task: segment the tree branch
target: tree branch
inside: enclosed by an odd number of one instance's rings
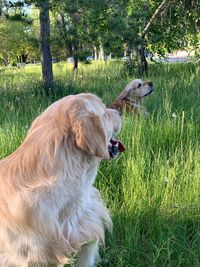
[[[156,10],[155,11],[151,18],[145,27],[141,35],[142,40],[146,35],[149,29],[153,24],[157,18],[158,14],[159,15],[166,3],[166,0],[163,0]]]

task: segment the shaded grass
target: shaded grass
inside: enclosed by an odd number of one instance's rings
[[[200,151],[199,147],[200,133],[199,119],[200,107],[200,67],[190,64],[181,64],[151,65],[149,73],[144,79],[151,79],[155,85],[155,91],[153,95],[145,100],[145,105],[151,114],[148,119],[128,116],[123,116],[123,127],[119,138],[126,144],[127,151],[114,161],[102,162],[95,185],[100,189],[113,217],[114,228],[112,234],[107,233],[106,246],[101,249],[102,262],[98,266],[107,267],[125,267],[181,266],[185,267],[200,266],[200,234],[199,230],[200,208]],[[4,157],[20,145],[33,119],[46,107],[52,102],[52,98],[46,98],[43,94],[40,73],[40,66],[21,69],[4,70],[0,72],[0,157]],[[54,65],[54,71],[56,80],[54,100],[66,95],[83,92],[92,92],[101,97],[105,103],[110,103],[125,86],[129,80],[137,77],[128,77],[121,63],[114,62],[103,64],[93,64],[81,67],[77,75],[73,77],[70,65],[58,64]]]
[[[199,134],[197,130],[186,123],[183,124],[172,118],[160,118],[156,121],[150,121],[134,119],[131,126],[124,128],[121,135],[121,140],[125,139],[128,152],[116,161],[111,164],[105,164],[105,170],[102,165],[101,171],[105,174],[98,178],[99,187],[108,188],[104,195],[110,205],[113,216],[114,224],[114,232],[112,236],[109,236],[109,247],[112,254],[108,254],[109,262],[102,266],[199,266],[199,259],[200,255],[199,250],[200,241],[199,230],[199,221],[200,197],[199,190],[200,186],[199,175],[200,158],[199,151]],[[184,119],[180,117],[180,121]]]

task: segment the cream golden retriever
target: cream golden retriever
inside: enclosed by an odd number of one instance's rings
[[[113,158],[119,153],[125,150],[121,142],[113,138],[120,132],[121,120],[118,111],[106,108],[99,98],[91,94],[81,94],[72,96],[68,96],[56,102],[47,108],[33,123],[23,143],[15,152],[0,161],[0,267],[48,266],[45,264],[59,264],[70,263],[71,258],[75,253],[77,257],[76,267],[93,267],[98,254],[98,244],[104,241],[104,227],[110,228],[112,224],[109,213],[104,204],[98,191],[93,185],[100,160]]]
[[[117,109],[120,113],[124,112],[131,113],[135,115],[143,114],[143,115],[147,116],[148,114],[147,110],[142,105],[144,97],[148,96],[149,95],[153,92],[153,83],[150,81],[144,81],[140,79],[136,79],[131,81],[130,81],[114,102],[110,105],[107,106],[114,109]]]

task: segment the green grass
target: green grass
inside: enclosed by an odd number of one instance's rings
[[[154,82],[155,88],[154,94],[145,100],[145,105],[151,114],[148,119],[128,116],[123,116],[123,125],[120,138],[126,146],[127,151],[114,161],[102,162],[97,178],[96,185],[101,191],[113,218],[114,228],[112,234],[107,233],[106,246],[101,249],[102,262],[98,266],[105,267],[178,267],[195,267],[200,266],[200,131],[200,65],[184,64],[151,65],[148,75],[143,79],[150,79]],[[40,66],[32,67],[27,67],[23,69],[0,69],[0,157],[4,157],[18,147],[22,141],[33,119],[46,107],[51,103],[52,99],[45,98],[41,81]],[[139,78],[136,76],[128,77],[121,63],[113,62],[109,63],[97,63],[81,67],[75,78],[71,73],[70,65],[58,64],[54,66],[55,80],[55,99],[70,94],[84,92],[91,92],[100,96],[105,103],[110,103],[125,86],[130,79]]]

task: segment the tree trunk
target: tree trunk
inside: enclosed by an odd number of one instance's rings
[[[21,63],[26,63],[28,57],[28,53],[23,53],[21,56]]]
[[[92,52],[92,56],[94,60],[95,58],[95,47],[93,47]]]
[[[97,60],[99,59],[99,49],[96,47],[94,47],[94,59]]]
[[[125,61],[129,75],[132,73],[133,65],[132,55],[132,51],[130,41],[128,41],[126,45],[124,53],[125,59]]]
[[[20,56],[16,56],[17,63],[21,63],[21,57]]]
[[[143,39],[140,45],[138,45],[137,50],[138,66],[138,71],[139,75],[141,75],[146,72],[148,71],[148,65],[145,54],[145,48],[143,43],[144,41]]]
[[[75,44],[73,47],[73,57],[74,61],[73,70],[74,72],[78,72],[78,68],[79,54],[79,49],[77,45]]]
[[[0,18],[2,16],[3,2],[3,0],[0,0]]]
[[[41,1],[40,8],[40,51],[41,55],[42,71],[43,80],[45,85],[45,91],[47,95],[49,95],[51,88],[53,84],[53,76],[52,63],[52,59],[50,47],[50,27],[49,8],[49,2],[50,1],[46,0],[45,1]]]
[[[73,48],[71,44],[70,43],[67,47],[67,53],[69,57],[73,57]]]
[[[100,46],[100,58],[103,62],[105,59],[104,48],[102,44]]]
[[[78,71],[78,57],[76,55],[74,58],[74,62],[73,71]]]

